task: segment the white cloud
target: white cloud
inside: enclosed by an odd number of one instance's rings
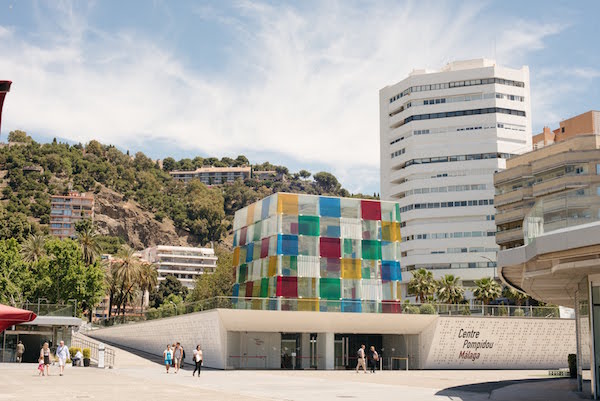
[[[364,3],[356,7],[346,3],[316,3],[315,8],[301,12],[291,7],[276,7],[262,3],[242,2],[237,5],[238,15],[222,15],[210,8],[197,9],[199,23],[210,17],[232,31],[237,43],[231,45],[235,55],[220,75],[208,77],[188,67],[169,49],[160,47],[133,30],[109,32],[91,24],[87,17],[76,13],[66,2],[58,9],[60,19],[54,31],[44,31],[44,43],[21,36],[18,31],[0,26],[0,75],[14,81],[12,92],[5,105],[4,130],[23,129],[85,142],[93,138],[125,147],[165,140],[188,150],[214,155],[245,153],[250,157],[261,152],[274,152],[306,164],[325,164],[340,177],[344,185],[355,191],[377,188],[379,151],[378,90],[401,79],[412,69],[423,67],[436,68],[453,59],[493,56],[494,38],[501,38],[495,49],[502,64],[521,66],[523,54],[542,47],[546,37],[557,32],[554,26],[525,21],[488,17],[477,2],[458,7],[455,3]]]

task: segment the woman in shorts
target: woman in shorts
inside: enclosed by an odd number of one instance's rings
[[[169,372],[169,367],[171,366],[173,355],[172,349],[170,344],[167,344],[167,347],[163,353],[163,356],[167,375]]]

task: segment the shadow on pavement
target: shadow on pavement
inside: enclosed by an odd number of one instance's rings
[[[590,399],[589,391],[590,385],[590,380],[583,380],[583,393],[576,393],[577,383],[575,379],[565,378],[548,378],[546,379],[530,379],[512,380],[496,381],[480,383],[451,387],[441,390],[435,394],[440,396],[455,397],[461,398],[461,394],[466,395],[465,393],[487,394],[487,398],[491,398],[493,391],[509,386],[516,385],[521,385],[522,389],[535,390],[539,389],[540,393],[544,392],[548,388],[550,383],[555,384],[560,384],[560,391],[565,391],[572,395],[577,395],[582,399]],[[561,395],[553,391],[552,396],[557,397],[556,399],[560,399]],[[514,399],[518,400],[520,399],[517,395]]]

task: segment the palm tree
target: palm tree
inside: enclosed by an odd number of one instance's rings
[[[140,269],[138,281],[138,285],[141,291],[141,298],[140,313],[143,314],[144,298],[147,291],[149,293],[158,286],[158,273],[155,265],[153,264],[145,262],[141,264]]]
[[[77,239],[82,249],[84,260],[87,265],[93,264],[95,258],[101,254],[102,248],[99,242],[97,233],[96,232],[92,225],[77,233]]]
[[[21,251],[24,261],[28,263],[35,263],[39,260],[46,255],[44,246],[45,244],[46,236],[42,235],[36,235],[31,235],[23,242]]]
[[[476,299],[481,301],[484,305],[499,297],[502,290],[500,284],[491,277],[487,277],[475,281],[476,287],[473,292],[473,294]]]
[[[423,268],[413,271],[413,275],[411,279],[408,284],[408,291],[410,295],[415,295],[418,302],[424,303],[428,297],[430,297],[434,295],[436,291],[436,283],[431,272]]]
[[[517,306],[521,306],[523,302],[527,300],[528,296],[525,294],[517,290],[510,287],[505,287],[502,291],[502,296],[510,300],[513,300]]]
[[[135,254],[135,250],[125,245],[117,255],[119,262],[115,264],[115,267],[113,272],[114,278],[118,281],[119,285],[117,307],[118,311],[120,306],[122,311],[124,314],[127,302],[131,297],[132,290],[137,285],[140,272],[140,260]]]
[[[464,296],[464,288],[459,284],[460,278],[451,274],[447,274],[439,280],[438,279],[437,286],[437,297],[439,301],[443,303],[456,304],[463,300]]]

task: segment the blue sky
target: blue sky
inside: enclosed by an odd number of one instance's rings
[[[153,157],[234,156],[245,154],[253,162],[269,161],[286,165],[293,170],[332,171],[351,192],[379,192],[379,144],[378,89],[403,79],[413,68],[438,68],[452,60],[495,56],[500,65],[530,67],[533,130],[535,134],[545,125],[556,126],[560,120],[600,106],[600,54],[598,50],[600,1],[433,1],[319,1],[283,2],[101,1],[93,2],[0,0],[0,78],[15,82],[5,104],[1,140],[11,129],[24,129],[40,142],[55,137],[83,143],[93,138],[134,152],[140,150]]]

